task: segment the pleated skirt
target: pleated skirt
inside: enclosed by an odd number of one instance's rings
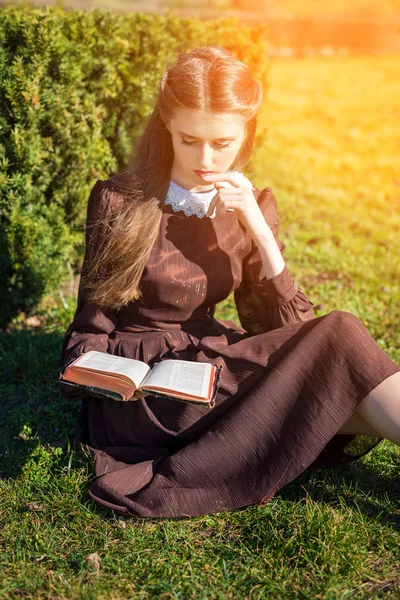
[[[97,504],[121,514],[145,517],[187,517],[238,509],[257,503],[265,504],[283,487],[309,468],[334,468],[356,460],[374,448],[383,438],[337,434],[367,394],[388,377],[399,371],[400,367],[388,357],[358,318],[347,311],[336,310],[306,322],[296,323],[254,336],[244,336],[243,331],[231,321],[216,320],[212,331],[145,333],[114,332],[109,341],[109,353],[145,360],[150,364],[165,358],[218,362],[223,365],[223,375],[214,408],[181,403],[149,395],[134,402],[119,402],[87,395],[82,401],[76,432],[76,442],[87,445],[94,459],[94,479],[88,487],[88,494]]]

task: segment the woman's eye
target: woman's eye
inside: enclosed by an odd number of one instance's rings
[[[217,148],[220,149],[226,148],[230,146],[230,143],[226,143],[228,144],[216,144]],[[182,139],[181,143],[185,145],[187,145],[191,146],[195,144],[195,142],[189,142],[183,139]]]

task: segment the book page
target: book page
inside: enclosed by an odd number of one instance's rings
[[[212,366],[210,363],[197,363],[189,361],[175,360],[167,359],[156,364],[141,384],[142,387],[155,386],[159,386],[168,390],[177,391],[201,397],[207,397],[209,388]]]
[[[74,364],[74,368],[78,368],[82,367],[86,370],[99,371],[124,375],[132,380],[136,387],[138,387],[146,375],[150,371],[150,367],[143,362],[138,360],[96,351],[90,351],[81,355],[78,361]]]

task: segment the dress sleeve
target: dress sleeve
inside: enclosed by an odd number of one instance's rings
[[[84,352],[91,350],[107,352],[108,348],[108,336],[115,330],[117,323],[117,318],[115,313],[112,309],[99,306],[95,303],[86,301],[80,282],[78,291],[77,306],[73,320],[63,337],[61,352],[61,369]],[[104,216],[105,212],[111,208],[111,201],[115,196],[103,181],[98,180],[92,189],[88,201],[86,223],[86,246],[82,269],[83,274],[89,262],[92,247],[100,243],[102,234],[101,225],[97,223],[98,219]],[[61,393],[67,401],[79,401],[86,393],[62,383],[61,384]]]
[[[245,257],[243,261],[242,280],[240,285],[234,292],[234,298],[240,322],[244,329],[251,334],[256,334],[279,328],[283,326],[316,318],[313,308],[314,304],[309,300],[304,292],[295,282],[286,264],[281,272],[270,279],[261,278],[262,266],[262,261],[257,245],[251,239],[251,250]],[[276,199],[270,188],[265,188],[260,192],[257,200],[264,217],[274,234],[275,239],[282,254],[286,251],[286,246],[278,237],[280,222]]]

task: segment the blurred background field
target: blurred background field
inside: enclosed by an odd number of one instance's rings
[[[399,598],[400,498],[400,455],[398,447],[386,440],[366,456],[348,466],[331,471],[306,472],[278,493],[266,506],[190,520],[128,521],[95,506],[84,489],[92,476],[91,460],[71,445],[79,407],[67,405],[59,397],[58,384],[60,341],[74,314],[79,275],[72,272],[55,293],[44,297],[35,313],[15,316],[0,336],[0,427],[0,464],[1,526],[0,596],[6,598],[175,598],[324,599]],[[351,311],[363,322],[377,342],[396,363],[400,363],[400,189],[398,99],[400,95],[399,58],[398,54],[362,56],[325,55],[272,60],[269,92],[261,112],[253,158],[244,171],[257,187],[270,186],[276,195],[281,218],[280,238],[287,245],[284,257],[292,275],[314,304],[317,317],[335,309]],[[218,306],[215,317],[238,320],[232,296]],[[346,4],[332,1],[331,11]],[[296,3],[304,8],[312,3]]]
[[[249,23],[263,23],[268,30],[271,55],[283,57],[324,55],[377,54],[400,52],[400,0],[264,0],[58,0],[32,0],[32,4],[43,6],[60,6],[68,10],[80,8],[87,10],[98,8],[124,13],[139,12],[161,14],[170,11],[182,17],[197,16],[204,20],[234,17]],[[19,4],[22,0],[0,0],[0,4]]]

